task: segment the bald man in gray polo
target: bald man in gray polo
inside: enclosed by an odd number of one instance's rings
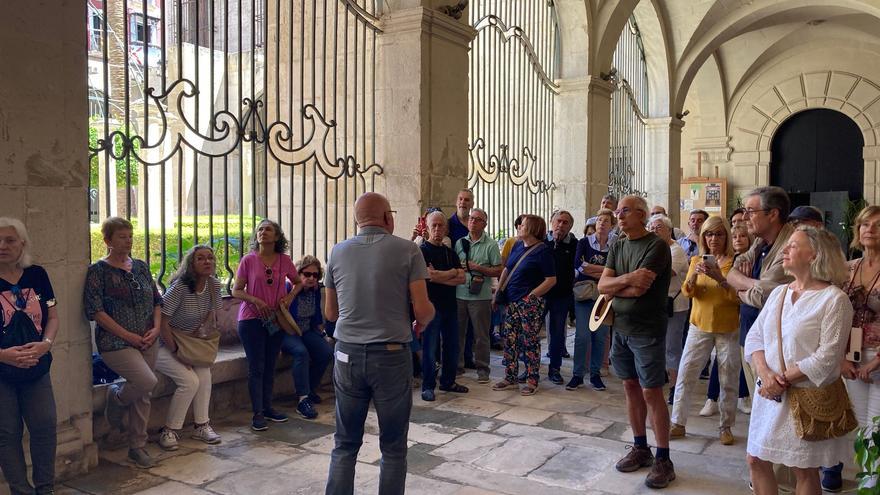
[[[378,417],[382,458],[380,466],[379,494],[403,494],[405,489],[408,426],[412,403],[412,360],[409,345],[414,325],[418,334],[434,317],[434,309],[428,298],[426,284],[427,268],[418,246],[407,240],[393,236],[394,216],[387,199],[377,193],[366,193],[356,201],[355,210],[359,229],[357,235],[335,246],[328,262],[324,313],[327,321],[337,321],[334,336],[337,340],[333,377],[336,396],[336,421],[335,446],[332,452],[326,494],[348,495],[353,493],[356,461],[363,438],[366,415],[372,400]],[[417,320],[412,322],[410,310]]]

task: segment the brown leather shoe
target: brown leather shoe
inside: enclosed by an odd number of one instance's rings
[[[684,438],[686,435],[686,427],[672,422],[670,430],[669,435],[671,439]]]
[[[616,469],[621,472],[632,472],[644,467],[652,466],[654,462],[654,457],[649,446],[641,447],[632,445],[625,447],[630,450],[626,455],[617,462]]]
[[[733,445],[735,442],[735,438],[731,432],[730,428],[725,428],[720,431],[719,437],[721,445]]]
[[[667,487],[676,477],[672,460],[668,459],[655,459],[654,463],[650,471],[645,480],[645,485],[650,488],[658,489]]]

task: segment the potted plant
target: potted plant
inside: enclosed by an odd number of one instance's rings
[[[880,486],[877,481],[880,477],[880,416],[875,416],[872,420],[872,424],[858,430],[855,442],[855,461],[860,471],[856,476],[858,484],[857,494],[862,495],[876,494],[880,492]]]

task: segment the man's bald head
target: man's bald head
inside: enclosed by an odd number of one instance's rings
[[[392,232],[394,226],[392,213],[389,201],[383,195],[372,192],[367,192],[360,196],[355,203],[355,215],[356,221],[359,227],[374,226],[382,227]]]

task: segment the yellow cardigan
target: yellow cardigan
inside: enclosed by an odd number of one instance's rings
[[[693,256],[691,260],[687,275],[682,286],[682,294],[692,299],[690,322],[702,331],[712,333],[727,333],[737,331],[739,327],[739,307],[740,301],[735,291],[721,287],[718,282],[703,274],[697,274],[694,286],[689,288],[686,281],[695,273],[696,266],[701,260],[701,256]],[[727,275],[733,265],[733,259],[729,259],[721,268],[722,274]]]

